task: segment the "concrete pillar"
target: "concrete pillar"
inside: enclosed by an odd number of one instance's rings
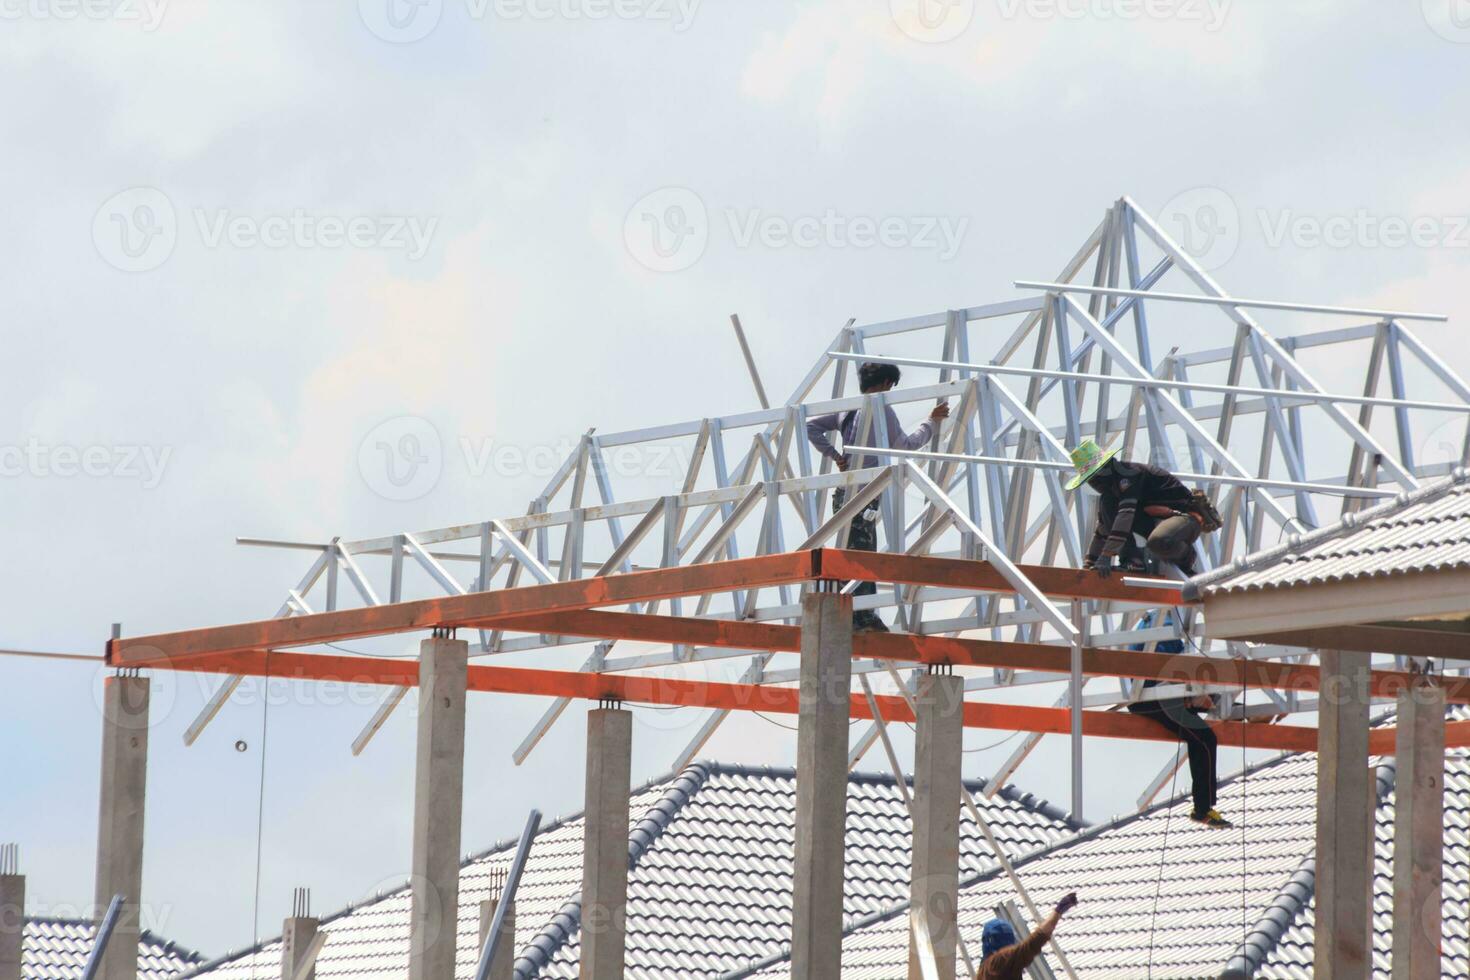
[[[924,909],[933,944],[936,964],[941,977],[954,977],[956,955],[959,840],[962,782],[962,756],[964,680],[959,676],[929,673],[921,677],[914,696],[917,715],[915,747],[911,881],[911,906]],[[911,980],[925,980],[911,928],[908,976]]]
[[[624,969],[626,900],[629,864],[629,812],[631,769],[632,714],[621,708],[601,707],[588,714],[583,873],[581,898],[580,975],[585,980],[622,980]]]
[[[436,636],[421,643],[412,866],[412,897],[409,980],[454,980],[455,972],[463,784],[467,663],[467,642]]]
[[[19,873],[16,851],[16,845],[4,845],[0,850],[0,980],[22,980],[22,942],[24,927],[25,877]]]
[[[146,772],[149,726],[150,678],[120,671],[103,679],[102,709],[103,724],[97,865],[94,897],[97,920],[101,920],[115,895],[124,895],[119,917],[99,967],[98,980],[136,980],[142,885]]]
[[[1392,980],[1439,980],[1441,975],[1443,852],[1443,786],[1445,738],[1445,702],[1443,689],[1423,679],[1400,695],[1397,712],[1393,908]]]
[[[298,972],[319,930],[319,920],[311,916],[293,916],[285,919],[283,924],[282,947],[281,980],[296,980]],[[301,980],[315,980],[315,963],[311,967]]]
[[[488,976],[491,980],[513,980],[513,970],[516,953],[515,938],[515,908],[512,902],[503,921],[495,956],[490,965]],[[500,899],[490,899],[480,902],[479,949],[484,948]]]
[[[844,887],[844,855],[852,643],[852,597],[822,590],[804,595],[800,659],[800,703],[798,725],[793,920],[791,951],[792,975],[807,980],[840,980]]]
[[[1371,908],[1373,830],[1376,806],[1376,782],[1368,769],[1369,653],[1350,651],[1322,650],[1317,785],[1316,908],[1314,976],[1319,980],[1368,980],[1371,974],[1370,912]]]

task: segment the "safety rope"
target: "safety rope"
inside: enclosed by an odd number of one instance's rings
[[[1181,730],[1177,737],[1175,758],[1176,762],[1171,779],[1169,802],[1165,809],[1166,818],[1163,845],[1161,849],[1150,921],[1147,967],[1149,980],[1152,980],[1154,940],[1158,905],[1160,896],[1173,808],[1176,804],[1175,797],[1179,767],[1177,763],[1179,751],[1183,748],[1183,734]]]
[[[270,674],[269,663],[271,651],[267,650],[265,654],[264,675],[261,679],[263,703],[260,736],[260,759],[258,785],[257,831],[252,919],[252,945],[258,944],[260,935],[259,921],[262,867],[264,795],[266,776],[266,757],[270,702],[268,686]],[[252,957],[252,977],[259,958]]]

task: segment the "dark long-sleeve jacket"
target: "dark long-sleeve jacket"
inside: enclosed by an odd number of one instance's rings
[[[1099,491],[1097,524],[1087,556],[1093,562],[1101,555],[1116,556],[1128,546],[1131,534],[1137,531],[1146,535],[1158,521],[1144,513],[1144,507],[1157,504],[1177,510],[1193,510],[1192,492],[1169,471],[1149,464],[1115,460],[1088,483]]]
[[[989,956],[982,964],[977,974],[976,980],[1024,980],[1025,971],[1041,952],[1050,937],[1048,933],[1038,930],[1022,941],[999,950]]]

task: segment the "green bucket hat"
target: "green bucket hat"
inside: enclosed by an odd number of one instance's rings
[[[1067,483],[1065,489],[1071,491],[1078,488],[1119,452],[1119,447],[1104,451],[1093,439],[1086,439],[1069,453],[1078,474]]]

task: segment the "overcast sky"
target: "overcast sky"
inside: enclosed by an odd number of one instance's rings
[[[485,468],[461,446],[559,454],[590,426],[609,431],[748,409],[755,404],[726,317],[740,312],[770,391],[784,397],[849,316],[862,322],[1014,298],[1013,278],[1051,278],[1121,194],[1174,219],[1234,294],[1447,311],[1455,320],[1418,331],[1464,373],[1470,198],[1470,7],[1459,0],[1054,0],[806,2],[650,0],[337,0],[304,3],[135,0],[0,0],[0,158],[6,383],[0,390],[0,517],[8,541],[0,647],[98,653],[114,620],[132,634],[271,616],[308,563],[303,554],[239,548],[236,534],[327,541],[518,514],[546,480],[536,466]],[[401,711],[360,758],[347,749],[373,707],[295,692],[273,708],[265,741],[260,697],[229,706],[192,749],[180,737],[211,688],[193,677],[157,679],[147,815],[146,925],[213,956],[252,939],[261,755],[266,757],[259,932],[276,934],[292,885],[310,885],[324,913],[407,875],[411,825],[412,717]],[[92,902],[100,731],[97,671],[87,665],[0,658],[0,840],[20,842],[32,914],[76,914]],[[533,804],[553,815],[581,807],[581,706],[518,769],[508,754],[543,706],[527,699],[483,698],[471,704],[465,850],[514,834]],[[365,462],[404,416],[425,421],[444,447],[432,482],[405,494]],[[1136,763],[1155,770],[1168,749],[1090,746],[1090,817],[1127,810],[1137,789],[1110,775]],[[732,761],[789,764],[795,737],[756,718],[729,724],[707,752]],[[698,720],[640,711],[635,766],[639,782],[664,772]],[[1064,755],[1057,745],[1020,771],[1023,786],[1065,801]],[[967,755],[967,775],[989,775],[1005,748]]]

